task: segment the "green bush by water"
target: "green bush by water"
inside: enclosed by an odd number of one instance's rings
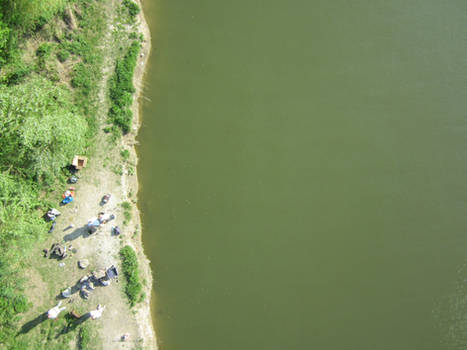
[[[132,95],[135,91],[132,80],[137,61],[138,56],[141,46],[139,41],[133,41],[127,51],[126,55],[121,59],[117,60],[114,74],[110,80],[110,87],[109,91],[111,103],[109,114],[110,119],[114,125],[121,129],[124,133],[128,133],[131,129],[133,114],[130,108],[132,104]]]
[[[141,301],[142,295],[142,287],[139,276],[139,271],[137,257],[135,251],[131,247],[127,245],[120,250],[120,254],[122,261],[122,269],[127,281],[125,288],[125,292],[127,295],[131,306],[134,306],[136,303]]]
[[[131,18],[133,18],[140,12],[140,8],[139,7],[134,1],[130,0],[123,0],[123,2],[122,4],[127,8]]]

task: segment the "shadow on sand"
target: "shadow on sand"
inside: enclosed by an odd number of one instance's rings
[[[76,229],[72,232],[64,236],[64,241],[68,242],[76,239],[80,237],[81,236],[84,238],[88,237],[90,235],[88,231],[87,225],[85,225],[81,227]]]
[[[18,335],[27,333],[35,327],[44,321],[48,319],[47,314],[47,312],[44,312],[46,313],[41,314],[34,319],[28,322],[23,325],[18,333]]]

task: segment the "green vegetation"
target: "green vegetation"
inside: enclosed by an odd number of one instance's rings
[[[26,311],[30,306],[23,293],[23,280],[18,277],[22,255],[29,250],[33,243],[46,232],[46,224],[35,213],[34,209],[42,204],[38,199],[38,186],[31,182],[11,175],[6,172],[0,172],[0,298],[0,344],[16,344],[16,331],[18,314]]]
[[[0,0],[0,8],[2,8],[2,12],[7,23],[11,25],[16,30],[20,30],[22,33],[37,30],[43,26],[59,12],[63,10],[68,1],[64,0]]]
[[[0,0],[0,349],[67,349],[77,347],[81,349],[95,349],[97,345],[95,330],[86,323],[81,324],[67,314],[52,323],[39,318],[26,320],[21,317],[42,312],[42,306],[33,305],[25,296],[25,269],[30,268],[29,254],[36,243],[44,240],[50,225],[41,218],[50,205],[50,193],[59,186],[63,185],[69,173],[66,168],[75,153],[89,154],[98,126],[99,91],[102,87],[103,50],[107,17],[103,0]],[[132,119],[131,107],[134,90],[132,79],[140,48],[140,40],[133,26],[131,40],[129,40],[126,26],[113,24],[122,39],[118,43],[125,46],[116,64],[115,72],[109,82],[110,92],[110,119],[114,125],[109,129],[115,137],[130,130]],[[124,247],[121,252],[127,284],[125,290],[132,306],[143,297],[135,252]],[[119,16],[125,16],[121,23],[131,23],[141,9],[132,1],[124,0],[119,7]],[[131,204],[126,202],[122,204],[126,224],[131,218]],[[128,150],[122,150],[121,157],[126,162],[130,159]],[[117,164],[114,171],[123,174],[123,165]]]
[[[110,94],[111,106],[109,112],[109,116],[112,123],[123,131],[123,133],[128,133],[131,129],[133,115],[130,108],[133,102],[132,95],[135,91],[132,80],[137,61],[137,59],[140,49],[140,41],[133,41],[127,51],[126,55],[121,59],[117,60],[114,74],[110,81]]]
[[[88,350],[97,349],[95,329],[88,324],[85,323],[84,325],[80,327],[78,337],[78,345],[79,349],[84,350]]]
[[[121,204],[121,205],[124,210],[123,215],[124,215],[124,219],[123,224],[125,225],[130,221],[132,216],[131,213],[131,203],[127,201],[126,201]]]
[[[97,131],[98,90],[102,87],[103,43],[106,20],[103,0],[0,0],[0,349],[69,349],[72,343],[82,349],[96,349],[96,336],[93,329],[86,324],[81,325],[68,314],[53,322],[22,319],[24,313],[30,310],[29,315],[40,311],[26,299],[24,275],[31,249],[46,237],[49,226],[42,218],[50,203],[48,196],[53,188],[64,183],[68,173],[65,168],[76,153],[87,154]],[[118,66],[123,69],[131,69],[131,60],[124,58]],[[21,335],[29,332],[28,337]]]
[[[122,150],[121,150],[120,154],[123,160],[126,161],[129,159],[130,154],[129,150],[125,149],[124,149]]]
[[[134,1],[130,0],[123,0],[123,3],[122,3],[128,10],[130,17],[134,19],[135,16],[140,12],[140,8],[139,7]]]
[[[69,91],[41,77],[34,77],[23,84],[10,87],[0,86],[0,128],[1,132],[0,145],[0,170],[4,171],[9,170],[27,178],[42,179],[51,179],[58,175],[61,169],[69,163],[75,153],[83,151],[85,143],[86,122],[82,116],[74,113]]]
[[[125,288],[125,292],[129,299],[130,305],[133,306],[138,302],[142,301],[144,297],[142,293],[142,286],[140,282],[139,273],[138,263],[137,258],[135,251],[131,247],[127,245],[120,250],[120,255],[122,259],[122,269],[127,281]]]
[[[64,62],[70,57],[70,52],[64,49],[60,49],[56,54],[58,60],[63,63]]]
[[[39,57],[43,57],[45,58],[49,57],[52,50],[52,45],[49,43],[42,43],[38,48],[36,51],[36,55]]]

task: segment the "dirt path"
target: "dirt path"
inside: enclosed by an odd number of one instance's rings
[[[96,140],[95,154],[88,162],[87,167],[79,172],[79,182],[74,185],[76,196],[74,202],[62,207],[57,207],[62,213],[50,238],[34,251],[35,260],[43,248],[49,247],[54,242],[65,242],[67,246],[71,245],[76,252],[62,261],[44,258],[37,267],[38,272],[30,270],[28,294],[33,303],[39,307],[31,311],[37,313],[44,304],[53,304],[57,295],[65,288],[73,285],[84,275],[91,271],[115,265],[118,269],[120,282],[115,282],[106,287],[96,287],[87,300],[81,299],[78,292],[64,302],[69,311],[75,309],[92,310],[99,304],[105,305],[106,309],[100,319],[92,321],[99,333],[103,349],[131,349],[139,347],[146,349],[158,349],[151,321],[150,302],[152,279],[149,262],[143,253],[141,238],[141,227],[139,214],[136,205],[138,183],[135,171],[137,159],[134,147],[136,134],[139,127],[138,96],[136,96],[133,108],[135,119],[133,131],[124,137],[116,144],[111,144],[101,129]],[[144,291],[147,296],[144,301],[130,309],[123,287],[119,251],[125,245],[131,245],[138,254]],[[108,107],[107,99],[106,80],[112,75],[115,59],[115,45],[111,45],[112,25],[114,18],[110,18],[105,48],[104,83],[99,93],[101,123],[105,123]],[[141,91],[144,67],[150,52],[150,34],[143,16],[139,14],[139,28],[145,38],[134,78],[137,95]],[[96,216],[100,211],[116,215],[115,219],[100,227],[96,233],[89,235],[85,227],[89,219]],[[131,220],[124,225],[123,201],[131,204]],[[111,236],[111,226],[119,225],[122,232],[119,236]],[[77,268],[80,259],[89,259],[89,265],[85,270]],[[99,204],[106,193],[111,193],[110,201],[104,205]],[[121,150],[128,150],[130,156],[126,161],[120,155]],[[125,332],[130,335],[129,341],[123,342],[119,340]],[[117,6],[118,1],[109,1],[109,6]],[[66,229],[71,225],[75,227]]]

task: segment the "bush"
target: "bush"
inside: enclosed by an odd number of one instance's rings
[[[120,250],[120,255],[122,259],[122,269],[127,281],[125,288],[125,292],[129,299],[131,307],[140,301],[142,290],[142,286],[139,280],[139,271],[137,257],[135,251],[131,247],[127,245]]]
[[[124,132],[122,133],[128,133],[131,129],[133,114],[129,107],[132,105],[132,95],[135,91],[132,80],[133,80],[134,69],[135,69],[140,48],[140,43],[137,41],[133,41],[128,50],[125,56],[116,62],[115,72],[110,81],[110,87],[109,91],[111,102],[109,113],[110,120]]]
[[[29,178],[39,179],[44,176],[57,176],[62,168],[68,165],[74,154],[81,152],[84,148],[85,143],[86,123],[83,117],[72,112],[71,97],[67,89],[56,86],[51,82],[38,76],[23,84],[10,87],[0,86],[0,130],[4,130],[0,139],[0,171],[8,169]]]
[[[67,0],[17,0],[13,1],[9,0],[5,0],[0,3],[2,8],[2,12],[5,16],[4,21],[8,24],[15,28],[15,30],[24,33],[39,29],[51,19],[54,15],[63,10]]]
[[[139,7],[134,1],[128,0],[124,0],[123,3],[124,6],[127,7],[128,10],[131,17],[133,18],[140,12],[140,8]]]

